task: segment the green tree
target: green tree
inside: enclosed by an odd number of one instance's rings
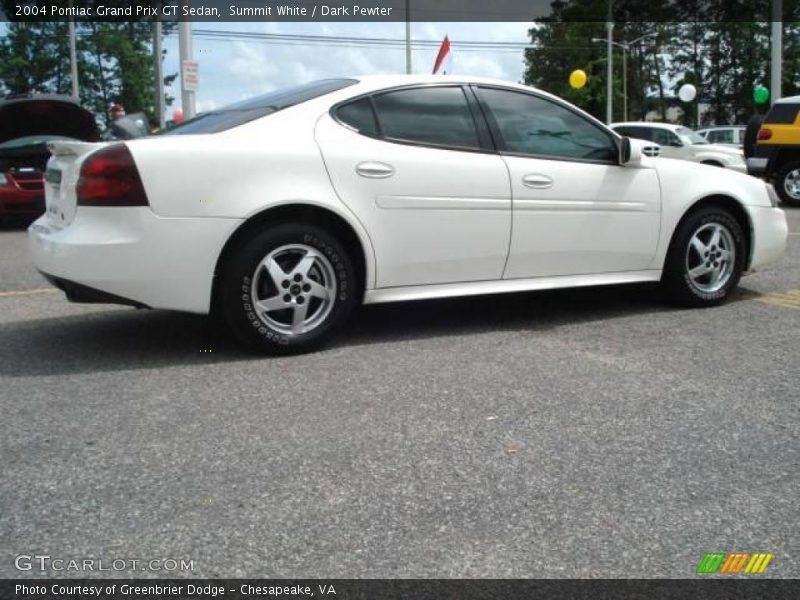
[[[0,43],[0,91],[4,94],[19,94],[33,92],[69,93],[71,83],[68,63],[62,58],[68,54],[67,24],[46,22],[44,23],[9,23],[6,36]]]
[[[753,88],[759,84],[769,86],[770,2],[746,0],[675,0],[647,5],[639,0],[614,0],[614,41],[623,45],[647,33],[656,32],[658,36],[631,47],[628,56],[628,115],[630,119],[643,119],[649,110],[657,110],[662,120],[666,120],[668,105],[681,107],[680,121],[694,127],[700,102],[709,106],[703,117],[703,124],[744,123],[756,108],[753,102]],[[608,0],[564,0],[553,2],[551,16],[537,20],[529,31],[534,48],[526,50],[524,81],[566,98],[599,118],[605,118],[606,48],[603,42],[592,43],[591,38],[606,38],[605,23],[598,21]],[[783,71],[783,96],[800,92],[800,1],[784,2]],[[613,91],[614,121],[622,118],[622,74],[621,50],[615,46]],[[590,77],[586,88],[576,92],[568,86],[569,72],[582,67]],[[685,82],[695,85],[699,93],[692,103],[683,103],[677,99],[678,90]]]
[[[606,95],[607,51],[605,40],[607,33],[605,21],[598,21],[607,6],[607,0],[570,0],[553,2],[551,15],[537,20],[529,31],[534,48],[526,49],[524,82],[561,96],[601,119],[605,118]],[[648,40],[630,47],[627,59],[628,83],[628,116],[632,119],[642,119],[647,109],[646,92],[659,89],[659,69],[664,69],[663,60],[655,50],[661,42]],[[656,3],[644,14],[640,2],[618,0],[614,5],[614,41],[623,44],[650,33],[658,33],[660,41],[668,31],[654,23],[664,17],[661,6]],[[614,76],[613,93],[614,120],[621,120],[623,116],[623,62],[622,49],[615,45],[612,55]],[[568,83],[569,73],[578,67],[588,74],[588,83],[582,90],[573,90]]]
[[[148,116],[154,116],[155,69],[152,54],[152,23],[143,21],[83,22],[79,20],[76,24],[77,56],[81,102],[102,120],[107,122],[109,105],[116,102],[123,104],[128,112],[144,111]],[[0,42],[0,94],[22,94],[36,92],[71,94],[71,87],[67,24],[63,22],[8,22],[5,36]],[[177,73],[163,77],[166,86],[176,79]],[[169,33],[174,24],[164,23],[164,35]],[[0,0],[8,15],[10,0]],[[174,98],[167,97],[167,106]]]

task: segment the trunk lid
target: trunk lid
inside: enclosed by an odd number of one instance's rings
[[[48,95],[25,97],[0,100],[0,143],[28,136],[61,136],[88,141],[96,141],[100,138],[97,124],[92,113],[80,106],[76,99],[68,96]]]
[[[80,174],[80,166],[87,155],[107,145],[106,143],[96,143],[69,141],[48,142],[47,146],[52,155],[47,164],[45,175],[45,199],[47,220],[50,225],[57,229],[63,228],[71,223],[75,216],[77,208],[76,184]]]

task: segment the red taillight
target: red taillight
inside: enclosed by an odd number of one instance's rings
[[[82,166],[76,188],[78,206],[145,206],[149,205],[138,171],[129,150],[125,144],[115,144],[98,151],[85,160]]]
[[[769,140],[772,136],[772,131],[769,129],[765,128],[761,128],[758,132],[757,139],[760,140]]]

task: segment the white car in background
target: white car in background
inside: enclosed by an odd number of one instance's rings
[[[647,140],[659,144],[661,157],[685,160],[720,167],[724,167],[742,173],[747,173],[747,167],[742,150],[734,147],[720,144],[711,144],[702,136],[687,127],[670,124],[646,122],[611,123],[610,128],[622,135],[637,139]]]
[[[746,126],[734,126],[713,126],[697,130],[696,133],[702,137],[711,144],[718,144],[736,147],[740,149],[743,148],[746,130]]]
[[[53,142],[46,175],[46,214],[28,229],[34,265],[73,300],[126,303],[146,307],[219,314],[240,341],[268,353],[302,352],[324,342],[358,304],[637,282],[661,282],[666,292],[683,305],[703,307],[725,302],[744,271],[771,263],[783,255],[788,227],[775,195],[760,179],[699,165],[644,156],[644,143],[620,137],[592,116],[550,94],[517,84],[489,79],[449,76],[376,76],[325,80],[275,92],[203,114],[163,135],[115,143]]]

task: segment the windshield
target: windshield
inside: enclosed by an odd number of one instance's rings
[[[160,135],[206,134],[220,132],[243,124],[291,106],[296,105],[355,84],[358,80],[350,79],[326,79],[288,88],[285,88],[229,105],[220,109],[205,112],[171,129],[165,131]]]
[[[699,134],[691,129],[684,127],[680,127],[675,130],[677,134],[685,144],[708,144],[708,141]]]

